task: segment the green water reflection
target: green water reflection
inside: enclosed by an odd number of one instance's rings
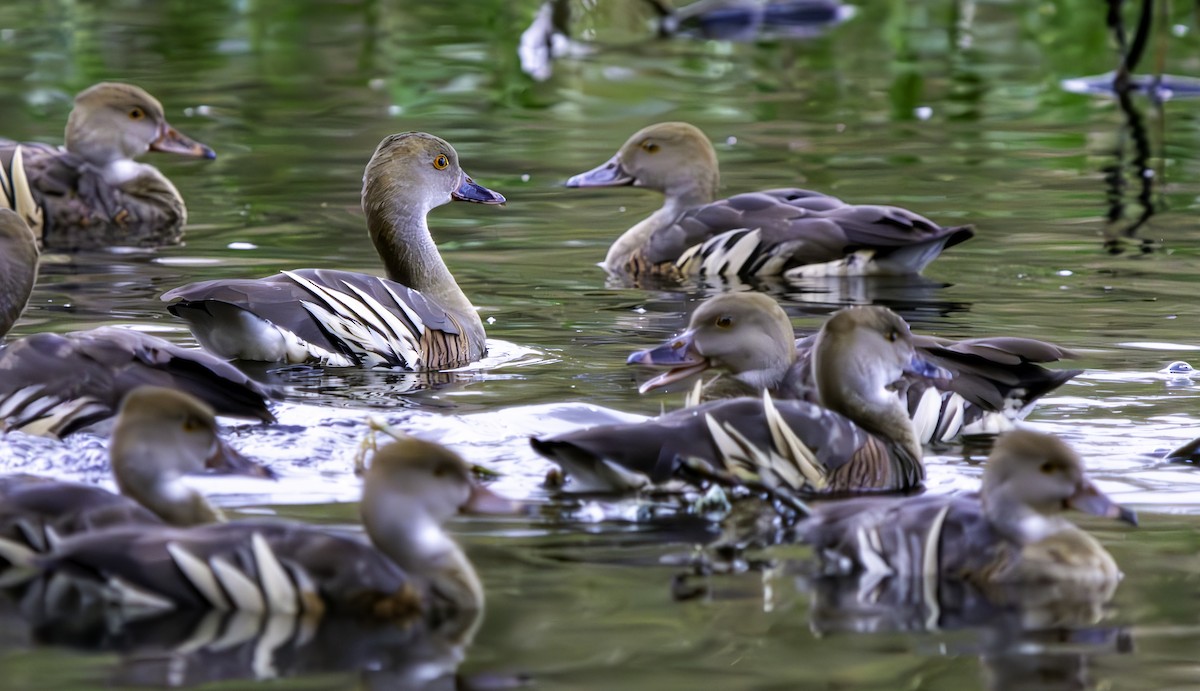
[[[1200,487],[1191,469],[1161,465],[1156,455],[1195,436],[1196,385],[1153,374],[1197,344],[1196,215],[1200,190],[1200,122],[1193,102],[1169,101],[1159,112],[1139,101],[1154,150],[1160,212],[1139,234],[1164,248],[1146,256],[1103,252],[1108,207],[1105,169],[1114,165],[1125,119],[1110,100],[1065,93],[1061,79],[1111,70],[1113,57],[1099,2],[865,2],[854,19],[806,42],[655,41],[641,0],[574,3],[576,36],[592,40],[591,55],[554,62],[552,77],[539,83],[521,72],[517,43],[538,4],[535,0],[471,0],[465,3],[129,0],[83,3],[53,0],[0,4],[0,122],[7,137],[58,143],[73,93],[103,78],[136,82],[160,98],[175,125],[219,151],[216,162],[153,161],[173,179],[189,204],[187,245],[131,255],[47,256],[31,308],[14,335],[119,322],[192,343],[156,298],[163,290],[192,280],[266,274],[285,267],[320,266],[379,272],[358,208],[362,166],[384,134],[411,129],[430,130],[456,145],[466,171],[510,199],[505,209],[440,207],[430,221],[449,266],[488,322],[489,336],[538,351],[539,364],[465,382],[454,396],[388,397],[360,384],[307,400],[346,406],[426,406],[439,412],[497,411],[520,405],[576,400],[649,414],[675,399],[638,396],[624,356],[680,330],[703,285],[680,291],[636,289],[609,282],[595,265],[618,233],[657,207],[660,200],[639,190],[563,190],[561,181],[606,159],[631,132],[653,121],[686,118],[717,142],[725,193],[793,185],[828,191],[850,201],[906,204],[942,222],[975,222],[979,235],[930,266],[927,283],[841,283],[773,288],[802,327],[845,302],[876,300],[898,307],[920,330],[956,337],[1014,333],[1054,341],[1080,351],[1087,372],[1038,409],[1032,420],[1079,447],[1106,488],[1139,506],[1146,522],[1135,532],[1096,528],[1127,574],[1114,603],[1085,635],[1002,646],[994,629],[859,634],[814,632],[811,592],[795,574],[804,549],[766,550],[770,570],[712,577],[702,598],[676,603],[671,585],[695,539],[624,532],[621,526],[560,526],[553,522],[459,525],[489,591],[488,617],[460,673],[504,680],[529,674],[541,688],[1180,688],[1197,686],[1197,522]],[[13,628],[0,655],[0,687],[85,689],[113,681],[119,654],[33,645],[36,635]],[[1192,7],[1177,2],[1162,60],[1174,74],[1200,73]],[[457,440],[507,460],[516,484],[535,497],[544,466],[517,442],[500,446],[479,434]],[[973,487],[979,467],[959,448],[930,457],[933,489]],[[306,676],[275,685],[288,688],[341,688],[369,680],[339,672]],[[342,506],[285,509],[288,514],[348,522],[354,511]]]

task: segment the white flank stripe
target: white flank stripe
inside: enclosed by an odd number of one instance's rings
[[[892,569],[881,556],[879,552],[872,543],[874,542],[869,535],[874,532],[875,542],[879,539],[873,528],[869,534],[866,529],[860,526],[857,531],[856,538],[856,543],[859,549],[858,560],[865,573],[877,576],[893,574]]]
[[[211,569],[232,601],[233,605],[237,610],[249,612],[266,613],[262,592],[252,580],[222,557],[213,557],[208,561]]]
[[[720,243],[721,247],[706,258],[705,263],[705,273],[710,275],[735,276],[739,274],[751,255],[760,243],[761,232],[759,228],[742,235],[733,245],[728,245],[734,233],[741,231],[729,231],[709,241],[709,243]]]
[[[30,566],[38,553],[27,546],[6,538],[0,538],[0,557],[6,560],[13,566]]]
[[[12,416],[15,411],[25,406],[27,402],[39,396],[45,385],[36,384],[21,388],[9,395],[0,405],[0,418],[6,418]]]
[[[32,548],[33,552],[44,552],[48,551],[48,547],[46,543],[44,534],[40,526],[33,523],[26,518],[22,517],[15,520],[15,526],[25,540],[25,544]]]
[[[912,413],[911,417],[918,437],[924,445],[931,443],[937,431],[941,408],[941,397],[937,390],[931,386],[923,391],[916,408]]]
[[[824,489],[827,485],[827,478],[825,470],[818,462],[815,455],[790,427],[779,412],[768,391],[764,389],[763,394],[764,414],[776,449],[786,458],[790,459],[809,484],[818,490]],[[801,489],[797,484],[794,489]]]
[[[15,206],[14,210],[25,220],[38,238],[44,238],[44,218],[42,210],[35,201],[27,178],[23,163],[23,149],[19,144],[15,149],[12,164],[13,173],[12,186],[14,194]]]
[[[383,332],[387,346],[407,369],[420,367],[419,354],[416,347],[420,334],[415,334],[411,332],[407,324],[402,321],[390,310],[371,296],[352,285],[346,285],[357,293],[365,304],[371,307],[383,322],[379,330]],[[397,299],[397,303],[404,307],[404,303]],[[420,323],[419,318],[416,323]]]
[[[175,603],[159,594],[148,591],[133,585],[117,577],[110,577],[106,584],[107,593],[114,603],[118,603],[122,608],[136,610],[170,611],[176,608]]]
[[[964,425],[964,418],[965,414],[964,409],[965,401],[959,394],[951,394],[948,409],[950,416],[949,420],[944,420],[942,425],[943,431],[940,441],[946,441],[952,439],[959,434]]]
[[[208,601],[213,608],[224,611],[230,609],[230,603],[222,591],[213,570],[201,560],[174,542],[169,542],[165,547],[179,569],[188,580]]]
[[[278,560],[272,549],[260,533],[256,532],[251,537],[252,549],[258,569],[259,578],[269,611],[273,614],[297,615],[300,611],[296,590],[293,586],[287,573]]]
[[[948,503],[935,517],[927,535],[924,549],[922,569],[922,581],[923,601],[928,608],[926,623],[927,630],[932,630],[936,627],[940,612],[940,607],[938,603],[937,588],[939,582],[940,538],[946,517],[951,507]]]

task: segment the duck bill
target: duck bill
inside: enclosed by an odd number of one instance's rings
[[[192,139],[181,133],[165,123],[160,128],[158,137],[150,145],[149,150],[205,159],[216,159],[216,154],[211,148]]]
[[[647,349],[635,352],[628,357],[626,365],[639,365],[658,368],[667,368],[667,371],[644,382],[639,388],[639,393],[645,394],[650,391],[684,379],[709,369],[711,365],[695,348],[694,333],[689,331],[679,337],[652,349]]]
[[[1139,523],[1136,514],[1133,510],[1118,505],[1102,492],[1090,481],[1084,480],[1078,487],[1075,493],[1066,502],[1067,506],[1085,513],[1120,520],[1135,526]]]
[[[934,364],[918,354],[914,354],[907,365],[903,370],[905,374],[948,381],[953,379],[953,374],[949,371]]]
[[[519,514],[521,506],[516,502],[478,484],[473,484],[470,495],[467,501],[461,508],[461,513],[476,514],[507,515]]]
[[[465,201],[476,203],[497,205],[506,203],[506,198],[498,193],[474,182],[465,172],[461,176],[458,187],[451,194],[452,200]]]
[[[573,176],[566,181],[565,186],[571,188],[604,187],[633,185],[636,179],[624,169],[618,157],[614,156],[610,160],[598,167],[586,172]]]
[[[245,456],[224,441],[219,439],[215,444],[212,452],[206,461],[206,469],[221,474],[229,474],[272,479],[276,477],[275,473],[267,467]]]

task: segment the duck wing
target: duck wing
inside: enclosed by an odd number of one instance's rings
[[[927,495],[901,498],[863,497],[821,505],[796,528],[801,539],[813,545],[828,570],[841,574],[864,573],[882,576],[935,575],[964,578],[987,569],[1007,546],[986,521],[978,494],[954,495]]]
[[[456,316],[422,294],[396,282],[366,274],[336,270],[302,269],[260,279],[217,280],[190,284],[164,293],[162,300],[179,300],[168,307],[172,313],[188,321],[198,340],[209,349],[226,357],[273,361],[306,362],[313,361],[334,366],[398,366],[407,369],[443,368],[466,364],[484,355],[485,336],[468,332]]]
[[[834,209],[845,205],[841,200],[814,191],[796,188],[784,188],[736,195],[689,210],[676,219],[674,223],[655,232],[649,240],[644,251],[647,259],[652,265],[675,261],[689,249],[725,232],[733,230],[749,230],[767,225],[772,227],[819,212]]]
[[[61,335],[46,332],[15,340],[0,352],[0,418],[5,428],[61,437],[114,415],[124,395],[143,384],[184,390],[211,405],[220,414],[274,422],[274,417],[267,405],[268,398],[280,397],[280,391],[257,383],[234,366],[200,350],[183,348],[151,335],[113,327],[104,327]]]
[[[228,609],[258,613],[319,615],[325,612],[370,616],[382,619],[403,620],[419,615],[423,608],[422,589],[399,567],[358,535],[289,522],[240,521],[185,529],[124,527],[74,537],[63,542],[59,549],[36,562],[44,570],[65,574],[83,589],[99,590],[107,601],[157,610],[178,609]]]
[[[797,277],[836,275],[916,275],[943,250],[974,236],[970,226],[943,227],[914,212],[893,206],[848,205],[840,200],[800,188],[739,195],[687,211],[671,225],[653,234],[644,253],[650,263],[674,262],[680,272],[689,274],[755,276],[786,274]]]
[[[675,477],[687,477],[684,467],[697,462],[783,492],[806,494],[900,490],[919,486],[924,477],[920,459],[899,458],[903,453],[859,427],[845,417],[805,401],[773,401],[766,397],[720,400],[677,411],[643,422],[607,425],[531,441],[535,450],[563,467],[581,491],[621,491],[662,484]]]

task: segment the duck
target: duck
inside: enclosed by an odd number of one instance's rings
[[[52,553],[36,558],[30,566],[63,579],[83,592],[98,593],[102,600],[116,609],[158,612],[193,610],[224,610],[256,614],[301,616],[316,619],[329,614],[398,622],[465,622],[467,629],[484,606],[484,587],[466,555],[443,526],[459,512],[512,514],[519,506],[475,482],[468,465],[458,454],[434,442],[408,437],[379,447],[364,475],[360,512],[367,539],[349,532],[286,520],[248,519],[188,528],[125,526],[66,538]]]
[[[833,0],[699,0],[675,10],[664,0],[647,0],[659,18],[657,24],[659,37],[684,35],[707,39],[745,41],[763,38],[812,38],[831,27],[846,21],[856,14],[855,8]]]
[[[479,360],[486,352],[485,332],[478,314],[449,271],[430,235],[426,218],[429,210],[453,200],[495,205],[505,203],[505,197],[476,183],[461,169],[455,149],[443,139],[423,132],[405,132],[384,137],[369,161],[363,179],[362,206],[372,240],[385,265],[388,279],[361,273],[324,269],[293,270],[261,279],[212,280],[178,287],[163,294],[171,313],[186,320],[198,341],[209,351],[227,359],[316,364],[331,367],[390,367],[408,370],[448,369]]]
[[[665,199],[660,209],[622,234],[609,250],[602,265],[610,274],[632,276],[655,275],[673,279],[690,276],[750,278],[783,275],[790,278],[919,274],[942,250],[970,239],[975,231],[969,226],[943,227],[920,215],[898,207],[853,205],[819,192],[794,188],[746,193],[715,201],[719,177],[717,155],[703,131],[686,122],[665,122],[647,126],[630,137],[612,158],[596,168],[567,179],[568,189],[633,185],[661,192]]]
[[[779,496],[795,496],[907,491],[919,488],[925,479],[921,445],[907,409],[891,385],[907,372],[936,377],[943,374],[917,354],[907,322],[883,306],[848,307],[835,313],[822,325],[814,347],[814,383],[819,404],[803,400],[774,400],[765,389],[761,396],[718,400],[671,412],[643,422],[603,425],[530,440],[535,451],[558,464],[572,480],[575,492],[628,492],[654,488],[699,473],[700,479],[731,475],[737,484],[746,480]]]
[[[896,500],[878,497],[823,504],[798,526],[799,537],[812,545],[830,573],[871,573],[883,576],[935,575],[960,579],[980,587],[1058,584],[1089,586],[1119,581],[1120,571],[1114,559],[1097,540],[1061,515],[1068,508],[1137,525],[1136,513],[1111,501],[1087,476],[1081,457],[1067,444],[1052,434],[1028,430],[1013,430],[998,437],[985,465],[979,494],[927,495]]]
[[[254,477],[273,478],[273,472],[241,455],[220,438],[214,409],[191,395],[164,387],[142,386],[129,393],[122,402],[109,445],[111,469],[119,495],[98,486],[28,475],[0,476],[0,554],[11,562],[24,560],[27,552],[46,552],[71,535],[127,524],[188,526],[225,521],[225,515],[196,490],[183,483],[182,476],[210,470]]]
[[[22,313],[29,300],[36,280],[39,255],[37,240],[31,229],[16,212],[6,208],[0,208],[0,340],[8,333]]]
[[[0,204],[20,213],[44,247],[67,251],[127,246],[150,247],[180,243],[187,218],[185,202],[173,183],[156,168],[133,160],[151,150],[195,158],[216,159],[214,150],[181,133],[167,121],[161,103],[140,87],[127,83],[105,82],[94,85],[77,94],[66,126],[64,147],[0,139]]]
[[[201,351],[183,348],[157,336],[127,329],[107,326],[64,334],[40,333],[13,339],[0,349],[0,432],[15,431],[60,438],[113,417],[124,396],[142,385],[168,386],[198,397],[220,414],[274,422],[268,400],[282,396],[277,388],[259,384],[229,363]],[[18,213],[0,208],[0,324],[1,340],[24,311],[37,279],[38,250],[35,235]]]
[[[775,398],[816,400],[812,356],[815,334],[795,339],[789,316],[774,298],[759,292],[720,293],[704,302],[692,313],[687,331],[657,346],[630,354],[626,363],[667,370],[643,383],[638,391],[645,393],[714,369],[731,376],[710,381],[704,388],[706,395],[747,395],[769,390]],[[1024,337],[988,337],[956,341],[915,334],[912,342],[921,356],[948,373],[950,378],[934,379],[906,375],[901,387],[922,444],[949,442],[961,436],[994,435],[1011,428],[1029,413],[1037,400],[1079,374],[1082,370],[1050,370],[1039,364],[1075,356],[1072,352],[1049,343]]]

